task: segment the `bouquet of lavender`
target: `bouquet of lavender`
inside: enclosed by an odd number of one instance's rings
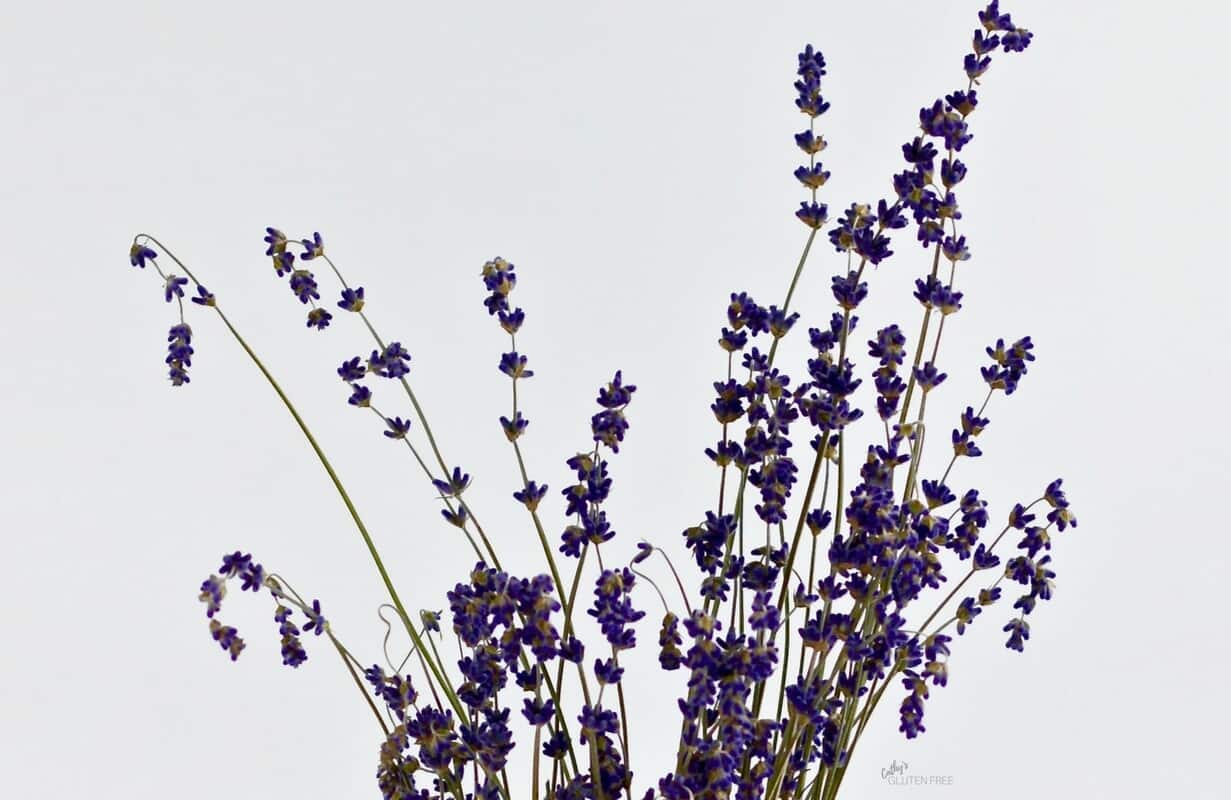
[[[165,300],[178,308],[166,355],[172,385],[187,385],[194,349],[183,298],[214,313],[255,364],[302,431],[353,519],[412,646],[404,659],[360,660],[327,621],[320,605],[241,551],[228,554],[200,590],[213,639],[235,660],[246,644],[219,616],[229,585],[271,595],[284,665],[299,667],[308,659],[304,636],[324,637],[345,665],[382,731],[376,777],[383,798],[512,798],[528,792],[510,783],[506,766],[521,734],[533,800],[632,797],[833,800],[871,718],[889,689],[906,738],[921,734],[931,688],[946,686],[950,645],[1014,584],[1020,586],[1003,623],[1007,648],[1021,651],[1031,632],[1026,617],[1052,594],[1051,535],[1077,524],[1059,479],[1011,510],[997,532],[977,488],[957,493],[948,483],[959,459],[976,459],[994,393],[1013,394],[1034,358],[1030,336],[987,347],[986,396],[967,407],[948,436],[948,464],[940,475],[920,475],[920,456],[932,424],[925,419],[928,396],[946,380],[937,360],[946,320],[963,307],[955,268],[971,257],[955,190],[968,175],[959,153],[972,137],[968,123],[994,52],[1023,52],[1032,38],[992,1],[981,13],[964,66],[967,85],[920,109],[920,133],[901,146],[907,168],[892,177],[892,197],[849,206],[824,234],[846,264],[831,280],[836,311],[807,333],[815,355],[793,379],[775,363],[780,343],[800,319],[791,302],[815,240],[828,223],[828,207],[817,199],[830,174],[817,158],[827,145],[816,124],[829,107],[821,92],[826,61],[810,44],[798,56],[795,103],[810,124],[793,139],[808,161],[794,172],[808,194],[796,214],[809,233],[782,304],[762,305],[746,292],[732,293],[718,341],[727,363],[710,408],[722,430],[706,455],[718,470],[716,503],[681,533],[699,574],[691,578],[651,541],[621,550],[604,506],[612,487],[610,466],[629,430],[628,410],[636,389],[618,371],[598,392],[590,445],[566,461],[577,481],[563,488],[567,519],[544,519],[538,507],[550,488],[531,478],[521,448],[530,423],[518,402],[518,385],[535,375],[516,341],[527,315],[511,301],[519,277],[513,264],[497,257],[482,266],[486,310],[510,339],[497,367],[509,378],[511,409],[498,420],[520,467],[517,499],[532,522],[547,573],[523,579],[509,575],[466,492],[471,477],[446,458],[413,387],[408,350],[384,338],[365,310],[365,289],[347,282],[318,233],[298,240],[268,227],[265,254],[307,312],[307,327],[325,331],[339,309],[369,332],[375,347],[336,367],[353,407],[374,415],[385,438],[403,446],[439,496],[443,521],[458,530],[476,565],[448,595],[448,612],[416,611],[407,606],[339,475],[288,396],[194,272],[152,235],[136,236],[130,262],[160,275]],[[662,670],[679,673],[679,739],[667,775],[634,777],[623,675],[647,608],[662,604],[655,645]],[[898,324],[875,330],[864,341],[875,366],[861,378],[853,361],[859,308],[868,296],[867,269],[891,258],[891,232],[913,225],[918,243],[930,254],[930,270],[914,283],[923,316],[913,345]],[[847,446],[847,427],[865,414],[851,402],[868,377],[881,425],[859,461]],[[323,303],[316,268],[320,265],[339,283],[339,301]],[[661,588],[644,573],[651,558],[669,579]],[[796,446],[806,425],[807,448]]]

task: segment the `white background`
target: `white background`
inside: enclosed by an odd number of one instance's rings
[[[268,598],[232,594],[224,615],[250,642],[236,665],[210,641],[196,588],[224,552],[241,547],[324,603],[338,634],[368,662],[379,655],[381,591],[365,551],[318,464],[266,385],[214,318],[196,312],[192,385],[172,390],[164,379],[165,330],[175,319],[154,275],[127,266],[127,244],[139,230],[158,235],[190,263],[285,384],[345,478],[411,605],[437,608],[471,562],[403,449],[382,439],[373,419],[348,407],[334,367],[369,344],[350,319],[318,335],[263,256],[263,226],[322,233],[339,266],[367,290],[373,320],[414,354],[412,378],[450,458],[475,476],[472,499],[517,572],[542,569],[496,417],[508,413],[508,380],[494,369],[506,339],[482,308],[478,267],[497,253],[517,263],[527,323],[519,343],[538,373],[524,388],[531,476],[554,487],[542,509],[558,534],[566,457],[586,446],[595,390],[618,366],[637,385],[628,444],[614,462],[612,559],[645,537],[681,555],[680,531],[714,506],[717,473],[701,453],[719,432],[707,408],[724,360],[715,343],[730,290],[779,303],[803,240],[792,134],[807,123],[792,107],[795,52],[809,40],[825,52],[830,208],[885,196],[920,106],[965,84],[961,68],[977,3],[623,4],[583,10],[569,4],[13,3],[0,34],[0,228],[4,234],[0,507],[5,578],[0,599],[0,785],[13,798],[373,797],[378,732],[337,659],[315,639],[305,668],[281,668]],[[1024,655],[1003,648],[1002,606],[955,645],[949,688],[933,691],[922,739],[902,740],[888,697],[848,773],[852,797],[1220,797],[1227,694],[1224,406],[1226,268],[1219,244],[1226,216],[1225,11],[1195,3],[1021,3],[1004,6],[1037,37],[1027,53],[995,57],[972,119],[962,224],[975,257],[958,271],[967,306],[947,324],[940,365],[952,376],[928,404],[941,428],[981,395],[977,367],[994,338],[1034,335],[1038,357],[1018,394],[994,399],[982,460],[960,464],[952,484],[983,487],[995,520],[1063,475],[1081,527],[1056,537],[1057,597],[1037,610]],[[666,767],[683,675],[658,672],[652,646],[640,647],[631,672],[635,785],[642,792]],[[862,334],[895,320],[913,335],[920,316],[909,289],[928,264],[907,230],[871,281]],[[829,277],[844,261],[818,245],[797,298],[805,317],[781,363],[799,373],[808,327],[829,319]],[[934,790],[887,786],[879,773],[893,759],[954,783]],[[640,639],[652,645],[660,607],[647,590]]]

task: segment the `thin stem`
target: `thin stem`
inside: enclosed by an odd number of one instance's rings
[[[450,474],[450,470],[443,456],[420,403],[405,375],[398,378],[411,404],[428,440],[429,444],[446,480]],[[458,497],[458,503],[462,506],[470,520],[474,522],[475,528],[493,565],[498,569],[502,569],[500,562],[477,517],[462,498]],[[365,311],[360,310],[357,314],[382,352],[386,347],[386,343],[377,331]],[[327,255],[321,255],[344,288],[349,288],[339,269]],[[430,481],[434,477],[421,459],[420,464]],[[468,538],[470,533],[463,528]]]
[[[910,404],[916,381],[915,372],[921,363],[923,350],[932,309],[927,307],[924,312],[912,367],[903,399],[898,424],[903,426],[909,413]],[[941,244],[937,243],[934,248],[931,276],[935,278],[938,269]]]
[[[375,565],[388,594],[415,646],[424,652],[423,643],[414,627],[370,534],[351,498],[321,447],[294,405],[268,369],[218,306],[214,305],[214,310],[233,337],[249,357],[278,396],[298,426],[314,452],[348,511]],[[444,689],[459,717],[464,718],[463,707],[456,695],[443,679],[436,665],[429,660],[429,665]],[[147,239],[158,245],[185,273],[197,286],[202,285],[183,262],[154,237],[142,234]]]
[[[367,704],[374,714],[386,737],[388,737],[390,731],[384,720],[351,662],[353,658],[330,632],[329,637],[357,687],[363,696]]]

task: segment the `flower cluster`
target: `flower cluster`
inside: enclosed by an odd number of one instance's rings
[[[1034,360],[1034,356],[1030,351],[1034,348],[1030,337],[1026,336],[1016,341],[1010,346],[1006,346],[1003,339],[998,339],[995,345],[986,348],[987,354],[994,360],[993,364],[982,368],[981,374],[991,390],[1003,390],[1007,396],[1016,391],[1019,381],[1027,372],[1027,362]]]
[[[971,562],[971,574],[1000,564],[995,547],[979,540],[987,524],[986,504],[972,488],[959,501],[944,477],[921,480],[916,468],[924,438],[922,400],[917,421],[907,424],[912,390],[926,397],[948,377],[932,359],[922,360],[923,341],[907,368],[907,338],[898,325],[887,325],[868,342],[868,354],[879,362],[874,374],[877,412],[885,427],[885,443],[870,445],[856,484],[834,509],[802,509],[798,520],[816,536],[836,520],[828,551],[829,575],[798,584],[793,612],[805,614],[796,631],[813,664],[837,658],[831,673],[798,664],[798,678],[784,690],[790,714],[780,719],[752,719],[746,730],[771,725],[779,748],[767,792],[775,796],[796,790],[812,763],[824,769],[843,769],[854,743],[853,728],[896,675],[909,692],[900,709],[901,729],[909,738],[923,731],[923,707],[930,686],[946,685],[950,637],[940,631],[955,622],[960,634],[981,609],[998,599],[999,589],[993,586],[966,600],[935,630],[927,629],[952,595],[921,626],[907,627],[917,600],[946,581],[939,553],[946,549]],[[861,382],[847,354],[847,340],[858,320],[853,313],[869,296],[862,265],[880,263],[891,255],[889,232],[907,226],[906,211],[913,215],[919,241],[954,266],[971,258],[966,238],[955,230],[960,214],[954,189],[968,171],[956,155],[972,138],[967,120],[978,100],[972,85],[920,111],[921,134],[901,147],[909,170],[894,177],[896,200],[851,206],[828,235],[836,250],[860,261],[831,280],[837,308],[827,327],[809,330],[816,357],[808,362],[809,381],[794,389],[769,357],[754,350],[743,357],[749,380],[716,382],[712,410],[724,429],[747,418],[751,426],[742,445],[727,438],[705,454],[723,469],[734,466],[763,496],[755,512],[770,526],[789,521],[786,504],[797,471],[789,459],[788,423],[799,417],[817,430],[812,445],[817,457],[807,495],[811,497],[821,465],[843,467],[842,432],[863,414],[850,401]],[[715,607],[746,591],[753,595],[747,612],[732,599],[732,625],[762,634],[769,658],[777,658],[776,637],[786,605],[785,586],[771,602],[777,572],[797,554],[766,545],[750,553],[760,559],[752,563],[731,551],[741,519],[723,512],[721,490],[718,509],[683,534],[703,574],[701,593]],[[757,772],[748,756],[734,757],[718,735],[699,735],[689,719],[710,720],[705,680],[694,672],[681,707],[686,718],[681,744],[704,770],[690,782],[680,770],[659,782],[663,795],[724,794]],[[1048,546],[1044,528],[1030,528],[1022,545],[1027,552],[1006,564],[1006,576],[1030,588],[1018,601],[1019,619],[1010,624],[1012,647],[1025,635],[1024,619],[1038,600],[1050,598],[1050,556],[1034,557]],[[770,315],[743,293],[733,297],[719,344],[730,354],[742,351]],[[993,50],[1022,51],[1031,39],[992,4],[979,15],[987,31],[1002,31],[1003,37],[976,35],[974,45],[982,76]],[[1011,393],[1032,357],[1029,337],[1007,347],[1001,342],[988,351],[996,363],[983,371],[989,386]],[[935,261],[931,274],[916,282],[916,296],[926,313],[948,318],[962,307],[962,293],[939,277]],[[824,61],[809,47],[800,56],[799,107],[814,118],[827,107],[818,94]],[[952,436],[954,458],[981,454],[974,440],[989,424],[982,411],[968,406]],[[676,618],[668,613],[660,635],[660,659],[667,670],[680,664]],[[829,174],[811,164],[795,174],[810,189],[820,188]],[[699,611],[689,632],[713,637],[722,624]],[[825,145],[810,131],[795,138],[804,152],[817,153]],[[722,645],[740,648],[732,629]],[[933,139],[948,153],[937,168],[938,148]],[[1072,516],[1057,501],[1057,518]]]
[[[406,722],[418,697],[409,677],[396,674],[387,675],[379,665],[374,665],[364,671],[364,678],[372,686],[375,696],[381,699],[390,715],[398,721],[381,744],[377,782],[385,800],[410,800],[418,797],[415,774],[420,770],[420,760],[407,754],[411,744]],[[412,716],[417,732],[422,733],[423,729],[417,717]]]
[[[604,409],[592,417],[591,424],[594,441],[602,444],[611,449],[613,453],[619,451],[619,443],[623,441],[625,433],[629,426],[624,414],[625,409],[631,401],[631,396],[636,390],[636,386],[623,384],[621,371],[617,371],[609,384],[600,390],[597,402]]]
[[[185,322],[183,310],[184,287],[189,284],[189,279],[172,273],[164,273],[157,262],[158,253],[138,236],[130,247],[129,258],[131,266],[143,269],[148,265],[153,267],[163,281],[163,295],[166,303],[176,302],[179,309],[179,321],[170,327],[167,339],[168,351],[165,361],[172,386],[181,386],[191,381],[188,372],[194,352],[192,345],[193,329]],[[196,297],[190,298],[194,304],[212,307],[216,306],[216,297],[198,283]]]
[[[1069,507],[1069,503],[1061,487],[1062,480],[1058,479],[1048,485],[1042,498],[1051,508],[1046,518],[1048,522],[1047,526],[1030,525],[1036,518],[1020,507],[1015,508],[1010,521],[1012,527],[1025,533],[1017,548],[1025,552],[1006,561],[1004,577],[1029,589],[1017,599],[1012,607],[1020,611],[1018,618],[1009,621],[1003,630],[1011,634],[1005,646],[1021,652],[1031,629],[1024,618],[1033,612],[1038,601],[1052,599],[1055,573],[1049,566],[1052,560],[1050,554],[1040,555],[1041,551],[1051,551],[1051,537],[1049,532],[1053,526],[1060,532],[1078,524]]]
[[[682,717],[681,750],[685,755],[682,768],[660,779],[657,789],[663,796],[680,800],[693,796],[724,797],[735,791],[740,798],[764,797],[763,788],[772,770],[774,757],[770,739],[781,732],[778,722],[756,718],[749,707],[755,688],[770,680],[778,658],[774,647],[764,642],[764,628],[752,636],[741,636],[734,628],[721,635],[722,623],[699,609],[684,620],[685,631],[691,643],[681,662],[690,671],[686,695],[678,702]],[[758,605],[768,597],[768,593],[758,594]]]
[[[497,257],[483,264],[481,275],[485,287],[490,294],[483,302],[490,315],[496,316],[502,329],[514,340],[526,317],[521,308],[514,308],[509,305],[508,296],[516,285],[515,266],[502,258]],[[527,358],[514,351],[502,355],[499,366],[500,371],[514,379],[531,377],[534,373],[526,368]],[[525,431],[529,422],[515,407],[511,418],[500,416],[500,422],[506,438],[511,442],[516,442]]]
[[[809,129],[795,135],[796,145],[809,156],[809,164],[797,168],[794,173],[797,180],[810,191],[811,199],[801,203],[795,217],[814,230],[823,226],[827,218],[827,204],[817,202],[817,192],[826,182],[830,175],[816,159],[816,155],[826,148],[826,142],[815,130],[815,120],[830,107],[821,95],[821,78],[826,74],[824,57],[809,44],[798,56],[797,79],[794,86],[797,92],[796,107],[809,118]]]
[[[762,307],[746,293],[732,293],[727,309],[727,326],[722,329],[719,345],[731,355],[742,352],[741,366],[748,371],[745,381],[734,380],[729,369],[726,381],[713,383],[717,396],[710,408],[723,427],[723,440],[705,453],[725,472],[730,464],[746,472],[748,482],[760,490],[762,502],[755,506],[755,511],[767,525],[784,520],[785,506],[795,482],[797,469],[793,460],[788,454],[792,444],[789,438],[790,424],[806,412],[802,391],[791,393],[791,377],[772,366],[770,356],[755,346],[745,350],[751,338],[767,332],[775,344],[792,329],[800,315],[774,305]],[[728,437],[728,427],[742,420],[748,423],[741,443]],[[708,558],[702,540],[685,533],[691,542],[702,546],[702,550],[694,552],[699,564],[707,563],[712,567],[719,566]]]
[[[508,684],[511,675],[518,688],[528,696],[523,704],[523,716],[535,727],[554,721],[553,701],[542,699],[547,666],[557,657],[565,658],[571,643],[563,642],[551,618],[561,607],[553,597],[553,581],[545,574],[529,580],[516,578],[479,562],[471,572],[469,583],[457,585],[448,595],[454,631],[467,653],[456,664],[464,680],[455,690],[458,697],[471,711],[471,719],[482,718],[482,724],[462,724],[459,738],[465,746],[460,755],[463,762],[477,760],[488,774],[501,770],[513,746],[508,725],[508,709],[500,710],[498,695]],[[424,764],[440,763],[440,754],[422,752],[419,757]],[[564,757],[564,748],[554,758]]]
[[[168,354],[166,359],[169,369],[169,375],[172,385],[178,386],[191,381],[186,370],[191,364],[191,357],[194,351],[191,345],[192,333],[191,327],[185,323],[181,322],[171,326],[168,336]]]
[[[241,591],[257,592],[267,588],[276,601],[274,620],[279,623],[283,664],[293,667],[299,667],[308,657],[300,639],[301,631],[291,619],[293,611],[286,603],[296,606],[307,618],[302,630],[320,635],[328,629],[328,624],[322,613],[319,601],[315,599],[311,606],[304,605],[298,598],[288,595],[279,581],[269,575],[261,565],[253,560],[250,554],[236,551],[223,557],[217,574],[212,574],[201,584],[199,598],[206,606],[206,615],[210,619],[209,628],[212,637],[235,661],[246,645],[234,627],[223,624],[216,616],[221,609],[229,580],[239,580]]]
[[[596,582],[594,607],[586,613],[594,617],[614,651],[630,649],[636,645],[635,631],[629,626],[646,615],[632,606],[631,593],[636,578],[628,567],[621,570],[605,569]],[[604,682],[614,683],[618,681],[609,680]]]
[[[596,454],[579,453],[566,461],[567,465],[576,473],[577,481],[560,492],[566,499],[566,516],[575,519],[573,523],[567,526],[561,536],[560,552],[569,557],[578,558],[587,545],[598,545],[610,540],[615,534],[601,505],[607,500],[612,483],[608,475],[607,463]]]
[[[409,363],[412,357],[399,342],[392,342],[377,350],[372,350],[366,361],[360,356],[355,356],[343,362],[336,370],[337,374],[350,388],[349,404],[358,408],[371,408],[373,393],[369,387],[359,382],[368,375],[394,380],[399,380],[409,373]],[[384,418],[388,429],[384,432],[387,437],[403,439],[410,426],[409,421],[403,421],[400,417]]]
[[[868,342],[870,356],[879,360],[879,367],[873,372],[875,389],[877,393],[877,412],[882,421],[886,422],[897,413],[899,401],[906,385],[899,375],[898,370],[904,363],[906,338],[897,324],[893,324],[877,331],[876,338]]]
[[[587,547],[600,545],[611,540],[615,535],[602,504],[608,499],[612,483],[609,473],[607,460],[603,458],[601,450],[604,446],[615,453],[629,426],[624,414],[637,387],[624,384],[621,372],[617,371],[612,381],[600,389],[596,400],[602,410],[591,418],[591,429],[595,445],[590,453],[578,453],[566,460],[566,465],[575,473],[576,482],[564,488],[561,493],[566,501],[565,516],[574,520],[565,529],[561,536],[560,552],[569,557],[580,558]]]
[[[295,254],[287,249],[292,243],[282,231],[273,227],[267,227],[264,241],[268,244],[266,255],[271,257],[275,273],[279,277],[289,275],[289,286],[292,293],[303,304],[311,306],[307,316],[306,327],[322,330],[328,327],[333,317],[328,310],[315,303],[321,298],[319,285],[314,273],[306,267],[296,267]],[[311,239],[304,239],[297,243],[302,249],[299,258],[302,263],[317,259],[326,259],[321,233],[315,232]],[[363,307],[361,293],[359,306]]]
[[[946,444],[952,451],[943,472],[923,467],[929,397],[946,384],[939,350],[943,332],[966,299],[953,283],[958,265],[972,258],[956,193],[969,171],[958,156],[973,137],[969,121],[994,53],[1024,51],[1033,38],[993,1],[982,10],[964,66],[965,85],[919,110],[919,133],[900,147],[907,168],[892,177],[893,196],[871,203],[851,203],[825,234],[846,265],[827,282],[835,305],[809,334],[805,368],[789,374],[778,365],[780,346],[801,318],[790,305],[816,234],[828,223],[828,206],[817,198],[831,175],[816,158],[827,147],[814,123],[830,107],[820,91],[826,60],[809,44],[798,56],[795,105],[810,121],[794,142],[809,158],[794,174],[810,195],[796,214],[810,232],[785,301],[761,305],[747,292],[731,293],[718,339],[727,364],[709,407],[722,433],[705,454],[719,469],[717,499],[681,537],[699,572],[695,601],[664,552],[684,606],[674,606],[646,571],[656,547],[644,541],[626,567],[613,563],[610,457],[625,443],[633,387],[619,370],[597,393],[589,444],[565,462],[574,477],[563,489],[565,526],[556,546],[549,539],[547,484],[530,479],[521,441],[528,427],[518,390],[534,373],[517,342],[526,314],[509,301],[518,281],[514,265],[499,256],[483,264],[484,306],[510,340],[496,367],[510,382],[512,408],[500,421],[521,477],[512,497],[529,512],[549,572],[524,580],[506,573],[488,536],[463,498],[473,479],[459,467],[449,468],[408,381],[411,355],[397,340],[385,344],[365,314],[365,288],[349,286],[326,253],[320,233],[295,242],[276,228],[266,228],[267,255],[309,312],[308,325],[323,330],[331,321],[309,261],[324,261],[342,285],[337,308],[359,316],[378,346],[336,367],[355,407],[370,409],[383,423],[383,436],[406,444],[445,507],[443,517],[463,532],[479,559],[467,578],[448,593],[448,630],[440,613],[423,611],[413,623],[339,478],[317,449],[376,563],[413,648],[402,662],[364,668],[336,638],[317,601],[307,602],[245,554],[234,551],[200,586],[212,638],[235,660],[246,645],[236,629],[218,619],[229,582],[273,595],[283,663],[294,668],[306,662],[305,635],[328,635],[383,728],[376,778],[384,799],[512,800],[504,771],[515,748],[512,728],[523,721],[532,733],[533,790],[555,800],[612,800],[632,793],[625,676],[643,617],[633,594],[649,583],[665,605],[656,645],[661,669],[679,675],[680,732],[674,765],[645,796],[681,800],[835,797],[862,734],[886,691],[898,691],[898,729],[909,739],[923,733],[932,689],[948,685],[951,647],[1013,583],[1020,587],[1004,629],[1007,648],[1021,652],[1032,632],[1027,619],[1054,594],[1053,538],[1078,523],[1059,478],[1034,501],[1014,504],[1002,531],[989,535],[989,504],[978,488],[964,486],[958,460],[982,457],[988,405],[997,390],[1014,394],[1034,357],[1030,336],[988,347],[983,404],[965,406]],[[892,235],[911,223],[932,264],[913,285],[923,315],[917,342],[891,322],[866,339],[877,418],[871,444],[855,442],[858,391],[867,375],[855,361],[858,312],[870,297],[869,270],[893,257]],[[151,237],[138,237],[129,251],[132,267],[154,266],[181,318],[170,331],[167,360],[173,385],[187,383],[194,335],[182,317],[187,288],[195,287],[194,304],[218,310],[216,297],[164,248],[186,277],[161,270]],[[433,452],[423,459],[411,439],[411,416],[387,416],[373,405],[372,376],[400,383]],[[584,644],[576,621],[592,619],[602,637]],[[577,596],[583,580],[593,578],[592,598]],[[812,451],[794,448],[802,428]],[[1007,555],[1000,546],[1007,535],[1018,549]]]

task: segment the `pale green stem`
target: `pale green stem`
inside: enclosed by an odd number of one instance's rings
[[[426,654],[426,650],[395,588],[371,536],[346,489],[316,439],[291,401],[274,377],[219,307],[214,305],[215,311],[233,337],[257,367],[288,410],[325,470],[357,528],[375,565],[392,603],[417,649]],[[436,663],[428,659],[428,665],[444,690],[455,712],[462,719],[466,718],[463,707],[453,690],[444,679]],[[196,285],[201,285],[193,273],[169,249],[153,236],[141,234],[145,239],[153,242],[177,264]]]

